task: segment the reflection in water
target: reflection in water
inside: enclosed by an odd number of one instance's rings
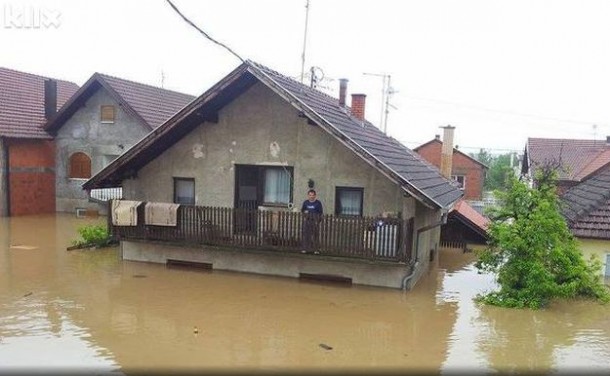
[[[568,369],[573,366],[605,368],[610,355],[608,307],[582,302],[556,305],[544,312],[506,310],[475,305],[470,298],[492,286],[490,276],[477,274],[472,264],[475,255],[455,252],[443,252],[412,292],[358,286],[350,287],[301,282],[291,279],[214,271],[210,272],[173,269],[160,265],[121,261],[117,249],[66,252],[66,248],[76,235],[75,229],[87,221],[61,215],[44,217],[21,217],[0,220],[0,367],[43,367],[94,368],[99,371],[190,370],[209,368],[289,368],[360,369],[366,368],[451,371],[456,369],[509,370]]]

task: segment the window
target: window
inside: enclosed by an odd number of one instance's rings
[[[290,185],[291,176],[287,169],[275,168],[266,168],[263,170],[264,178],[264,192],[263,203],[281,204],[286,204],[290,202],[291,184]]]
[[[103,105],[102,104],[100,113],[101,115],[101,122],[104,123],[114,123],[115,121],[115,107],[111,105]]]
[[[464,190],[465,189],[466,177],[463,175],[452,175],[452,179],[457,182],[460,188],[460,189]]]
[[[87,179],[91,177],[91,159],[84,153],[80,152],[76,152],[70,156],[69,161],[69,172],[68,177],[71,178],[83,179]]]
[[[174,178],[174,203],[189,205],[195,205],[195,180],[192,178]]]
[[[347,187],[336,187],[335,198],[335,211],[336,215],[362,216],[363,212],[363,188]]]
[[[287,205],[292,202],[292,194],[293,168],[281,166],[268,166],[236,165],[236,207],[245,208],[254,208],[259,205],[282,206]]]

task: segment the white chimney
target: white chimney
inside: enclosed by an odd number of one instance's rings
[[[441,164],[440,169],[442,175],[451,180],[452,170],[453,142],[454,132],[455,127],[449,125],[444,127],[443,128],[443,135],[441,155]]]

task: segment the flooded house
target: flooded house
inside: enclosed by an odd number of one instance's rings
[[[78,86],[74,83],[0,67],[0,216],[12,216],[55,212],[55,179],[54,158],[56,146],[51,135],[44,130],[44,124],[55,116],[59,108],[78,90]]]
[[[292,277],[329,279],[358,284],[398,288],[411,288],[427,268],[431,254],[438,248],[441,225],[446,222],[448,213],[463,194],[459,187],[416,153],[382,132],[365,119],[365,94],[352,94],[351,107],[346,104],[347,80],[341,80],[338,99],[309,87],[257,63],[246,61],[204,93],[113,161],[83,185],[86,190],[121,187],[125,200],[113,201],[109,221],[111,233],[120,240],[123,259],[151,262],[188,264],[211,268]],[[302,254],[303,227],[307,217],[299,211],[310,189],[315,189],[325,209],[318,223],[316,252]]]
[[[120,189],[95,190],[89,195],[80,187],[83,183],[143,137],[181,109],[192,100],[194,96],[98,73],[94,73],[89,79],[65,104],[55,116],[44,125],[44,130],[53,136],[56,146],[54,159],[55,179],[55,207],[58,212],[70,212],[79,214],[88,211],[102,211],[106,208],[105,201],[110,198],[120,198],[122,194]]]
[[[581,250],[586,258],[594,255],[602,264],[600,274],[607,278],[610,277],[610,136],[605,140],[534,138],[529,138],[525,148],[525,155],[522,165],[522,174],[531,179],[532,183],[536,185],[536,172],[540,169],[548,166],[556,168],[558,174],[557,191],[560,197],[562,213],[566,219],[569,228],[578,241]]]

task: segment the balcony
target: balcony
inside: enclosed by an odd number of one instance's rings
[[[145,224],[144,202],[137,207],[137,226],[113,226],[110,215],[108,224],[111,235],[117,240],[164,242],[175,245],[202,246],[206,245],[236,249],[254,249],[272,251],[283,253],[300,253],[303,248],[305,221],[310,220],[305,215],[299,212],[218,207],[209,207],[182,205],[178,208],[176,226],[158,226]],[[318,235],[316,249],[319,255],[368,261],[381,261],[403,263],[410,261],[411,249],[409,241],[405,242],[405,221],[399,218],[386,218],[324,215],[316,219]]]

